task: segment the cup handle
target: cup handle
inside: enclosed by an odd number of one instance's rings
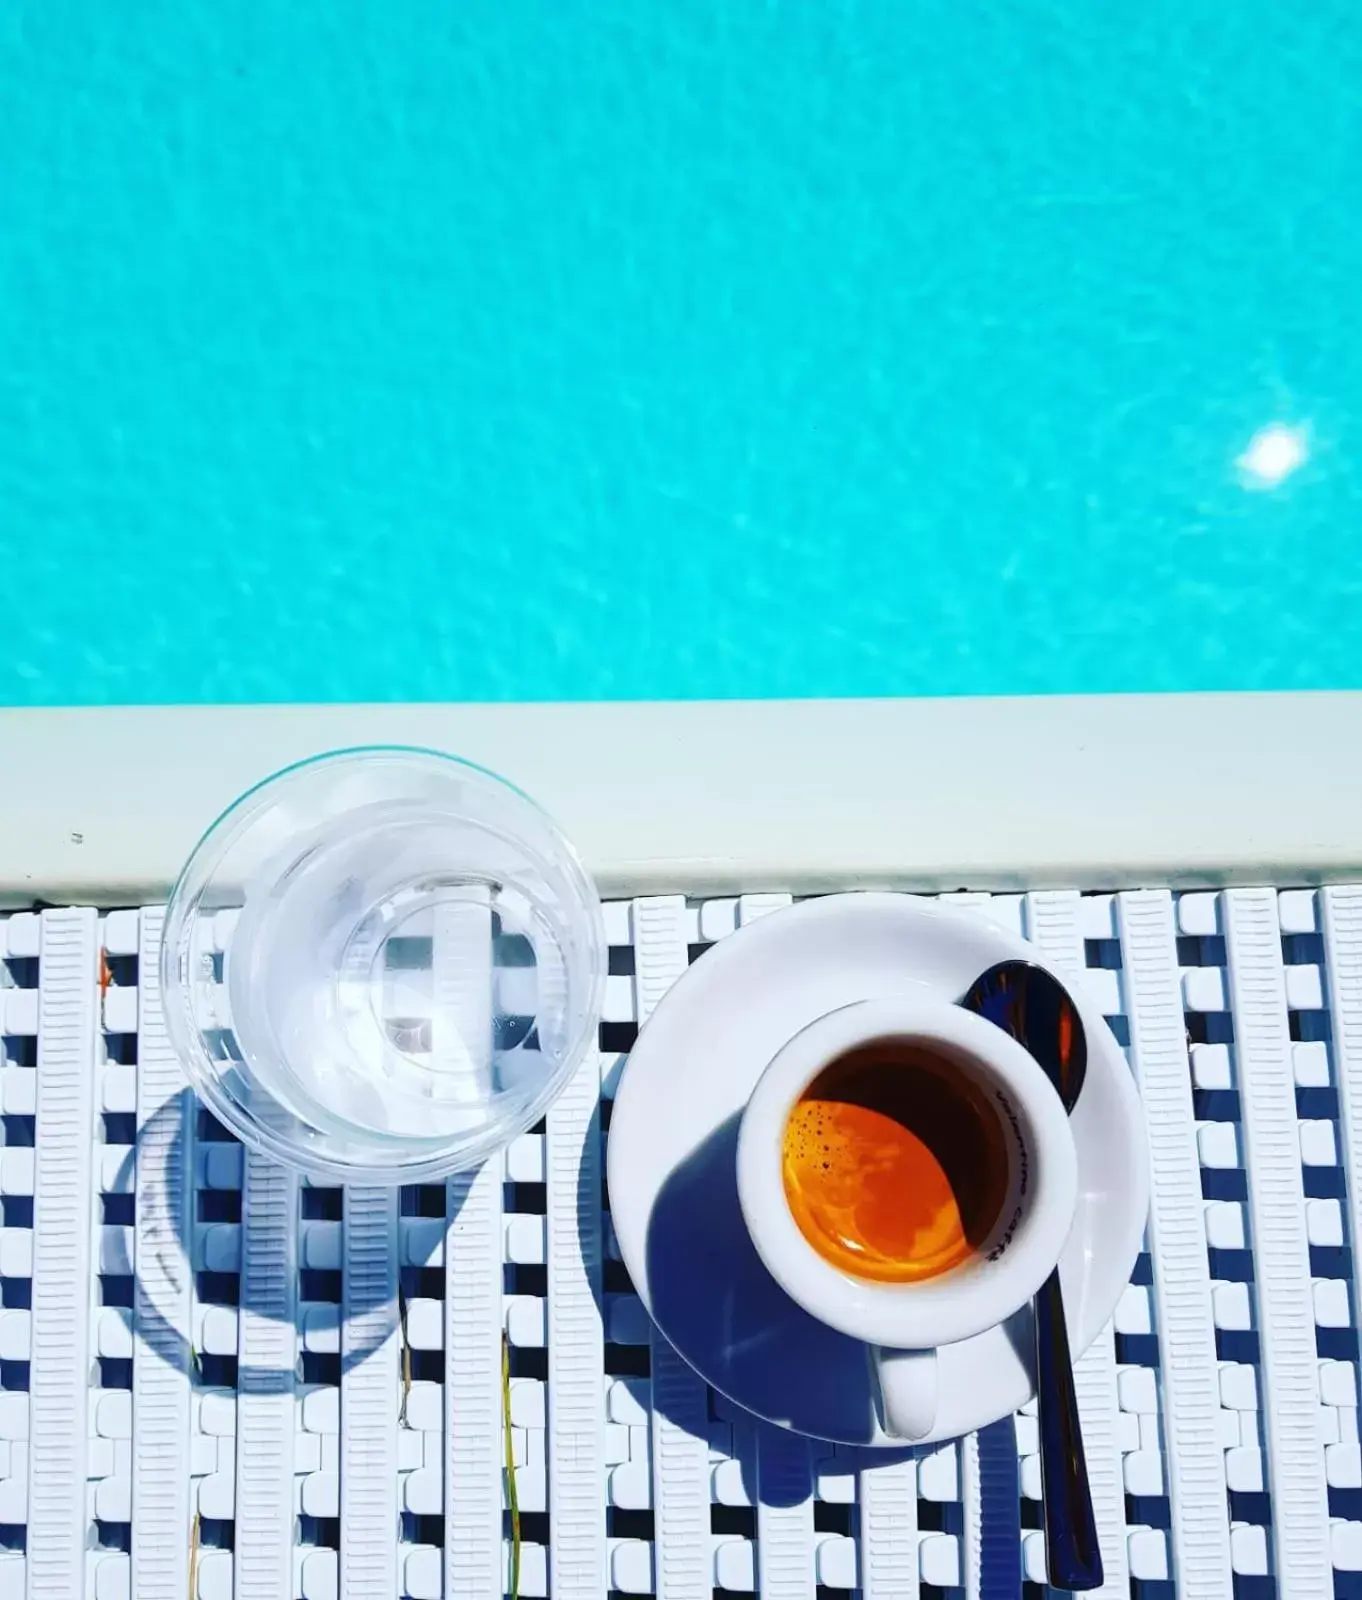
[[[916,1441],[928,1434],[935,1425],[938,1405],[937,1362],[935,1349],[905,1350],[873,1347],[871,1358],[878,1382],[882,1423],[887,1434],[908,1441]]]

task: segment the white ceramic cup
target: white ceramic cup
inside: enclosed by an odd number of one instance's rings
[[[932,1430],[937,1412],[936,1347],[975,1336],[1002,1321],[1032,1299],[1060,1257],[1074,1219],[1077,1194],[1077,1161],[1068,1115],[1044,1071],[1024,1048],[994,1024],[943,999],[910,997],[867,1000],[827,1013],[796,1034],[769,1063],[744,1110],[738,1140],[737,1183],[744,1218],[761,1259],[781,1287],[814,1318],[871,1346],[885,1432],[909,1441]],[[1008,1188],[997,1222],[973,1257],[936,1277],[909,1283],[873,1281],[852,1276],[826,1260],[802,1233],[786,1201],[781,1153],[787,1120],[809,1085],[830,1064],[857,1048],[885,1041],[925,1050],[976,1086],[998,1113],[1009,1158]]]

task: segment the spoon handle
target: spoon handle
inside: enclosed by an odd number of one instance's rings
[[[1035,1300],[1036,1371],[1048,1582],[1059,1590],[1086,1591],[1102,1586],[1103,1568],[1085,1459],[1059,1272],[1052,1272]]]

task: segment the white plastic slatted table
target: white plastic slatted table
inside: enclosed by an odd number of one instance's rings
[[[512,1347],[512,1440],[523,1525],[521,1594],[577,1600],[623,1595],[904,1599],[966,1593],[979,1529],[967,1441],[870,1467],[830,1446],[766,1433],[698,1382],[651,1328],[615,1253],[600,1181],[609,1105],[636,1028],[690,959],[783,896],[689,902],[667,897],[607,907],[612,959],[600,1048],[546,1120],[479,1176],[387,1195],[301,1184],[243,1152],[188,1096],[164,1037],[154,961],[161,911],[63,909],[0,916],[0,1600],[147,1597],[236,1600],[489,1596],[507,1576],[498,1387],[502,1327]],[[1036,939],[1062,966],[1080,967],[1128,1052],[1149,1113],[1153,1193],[1148,1252],[1079,1375],[1110,1596],[1307,1600],[1362,1595],[1362,1496],[1354,1246],[1362,1218],[1362,885],[1322,889],[951,897]],[[1045,1593],[1035,1418],[1019,1417],[1024,1569],[1034,1597]],[[654,1381],[670,1385],[665,1422],[649,1406]],[[402,1384],[401,1327],[411,1350],[411,1388]]]

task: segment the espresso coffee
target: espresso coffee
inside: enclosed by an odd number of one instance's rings
[[[787,1203],[804,1237],[826,1262],[854,1276],[878,1282],[911,1283],[932,1279],[965,1263],[977,1252],[998,1223],[1009,1188],[1009,1159],[1003,1124],[983,1088],[965,1078],[944,1055],[892,1041],[864,1045],[834,1061],[815,1078],[791,1112],[782,1137],[782,1175]]]

